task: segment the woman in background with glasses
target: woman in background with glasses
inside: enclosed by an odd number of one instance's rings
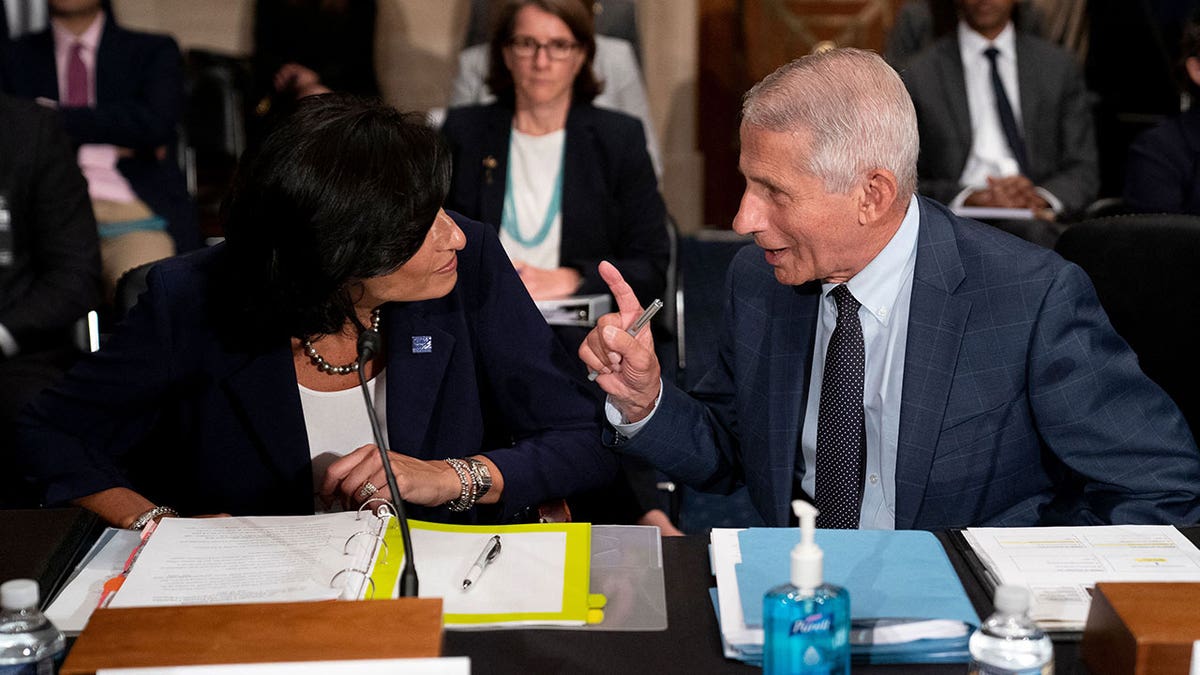
[[[486,82],[498,101],[490,105],[450,108],[442,130],[453,152],[453,176],[445,207],[498,227],[501,241],[531,296],[536,300],[609,292],[596,269],[603,259],[616,265],[644,304],[664,294],[669,256],[666,215],[640,121],[623,113],[597,108],[590,103],[604,84],[595,79],[592,66],[596,46],[589,0],[510,0],[498,11],[490,47],[490,72]],[[653,479],[642,479],[636,501],[606,494],[601,500],[609,511],[596,519],[633,520],[655,507]],[[587,329],[558,326],[555,333],[570,350],[577,349]],[[632,505],[618,514],[610,508],[617,503]]]
[[[503,243],[535,301],[608,291],[595,269],[600,260],[607,259],[621,269],[642,302],[648,303],[664,292],[669,253],[664,208],[639,120],[623,114],[594,107],[591,102],[602,87],[591,71],[595,45],[590,4],[579,0],[518,0],[507,3],[498,14],[491,44],[489,86],[499,100],[492,105],[451,108],[442,130],[453,151],[454,170],[447,208],[497,226]]]

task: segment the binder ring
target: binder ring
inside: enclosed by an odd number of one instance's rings
[[[353,539],[358,536],[363,535],[374,537],[379,544],[383,546],[383,552],[385,559],[388,554],[388,545],[382,534],[363,531],[359,531],[349,536],[344,543],[343,550],[343,555],[349,555],[348,549]]]
[[[361,520],[363,510],[368,508],[368,505],[379,502],[378,511],[373,514],[381,518],[387,515],[393,515],[395,509],[391,502],[381,497],[374,497],[365,501],[358,507],[357,512],[356,521]],[[386,507],[387,511],[383,512]]]
[[[358,573],[362,575],[368,583],[370,588],[370,594],[367,599],[373,599],[376,590],[374,580],[369,576],[367,571],[361,568],[347,567],[349,568],[344,568],[333,575],[329,581],[329,585],[332,589],[336,587],[335,583],[339,576],[345,573]]]

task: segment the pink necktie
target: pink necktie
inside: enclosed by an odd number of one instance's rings
[[[65,105],[69,107],[85,107],[89,105],[88,72],[81,55],[83,48],[82,43],[76,42],[71,45],[67,63],[67,88]]]

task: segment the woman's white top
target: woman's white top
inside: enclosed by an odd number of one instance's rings
[[[539,136],[525,134],[513,129],[510,142],[509,175],[513,183],[511,187],[518,229],[525,240],[532,240],[543,226],[545,217],[556,188],[556,179],[561,168],[566,129]],[[561,208],[545,239],[534,247],[528,248],[509,236],[501,227],[500,240],[511,260],[518,261],[540,268],[553,269],[560,267],[560,248],[562,229]]]
[[[337,504],[326,510],[316,496],[324,479],[327,468],[335,461],[362,446],[375,443],[361,388],[357,386],[345,390],[330,392],[317,391],[298,385],[312,462],[314,506],[317,512],[341,510]],[[385,445],[388,441],[386,419],[386,370],[380,370],[367,382],[379,420]]]

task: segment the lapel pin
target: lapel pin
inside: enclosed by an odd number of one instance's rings
[[[483,159],[482,163],[485,170],[485,182],[490,185],[493,181],[492,172],[497,167],[498,163],[495,157],[490,154]]]
[[[412,353],[416,354],[431,353],[432,351],[432,336],[412,336]]]

